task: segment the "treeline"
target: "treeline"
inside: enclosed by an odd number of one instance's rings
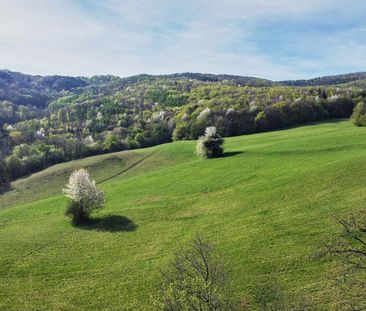
[[[196,139],[204,133],[206,127],[215,126],[220,136],[231,136],[272,130],[306,122],[334,118],[350,117],[355,104],[365,101],[365,93],[364,88],[352,85],[319,87],[259,86],[238,85],[235,81],[224,79],[232,76],[220,76],[217,81],[205,80],[215,78],[209,75],[201,75],[194,79],[195,73],[187,76],[183,75],[161,76],[163,77],[141,75],[123,79],[111,76],[104,76],[89,78],[87,87],[64,90],[42,107],[17,105],[8,100],[0,102],[0,117],[2,121],[0,135],[0,183],[5,183],[25,175],[45,168],[53,164],[98,154],[151,146],[176,140]]]
[[[329,100],[325,98],[315,98],[299,99],[292,102],[281,101],[274,104],[261,107],[256,105],[233,108],[224,109],[219,106],[200,110],[199,114],[190,113],[192,110],[196,112],[199,111],[198,105],[192,105],[186,108],[177,120],[177,124],[173,134],[173,140],[192,139],[197,139],[203,132],[206,127],[214,125],[222,136],[233,136],[268,131],[306,122],[328,119],[329,118],[346,118],[350,116],[353,110],[355,103],[355,99],[335,96]]]
[[[7,100],[3,101],[0,101],[0,128],[6,123],[11,124],[31,119],[37,118],[42,116],[44,112],[43,110],[35,106],[29,105],[17,105],[12,102]]]
[[[359,73],[355,73],[336,75],[321,77],[305,80],[294,80],[282,81],[279,83],[284,84],[290,86],[310,86],[329,85],[333,85],[349,83],[355,81],[362,80],[366,80],[366,73],[364,72],[357,72]]]

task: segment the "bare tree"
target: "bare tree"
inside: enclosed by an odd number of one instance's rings
[[[366,310],[366,302],[364,298],[366,293],[366,209],[351,213],[342,219],[338,220],[341,228],[340,235],[336,236],[327,246],[328,253],[338,259],[341,264],[337,272],[336,282],[339,287],[339,297],[337,297],[342,305],[341,310]]]
[[[348,216],[342,219],[338,220],[341,227],[341,235],[335,238],[327,247],[330,253],[339,256],[353,270],[366,269],[366,209],[356,212],[352,213]]]
[[[228,296],[227,286],[228,274],[222,259],[214,252],[214,248],[212,244],[203,240],[202,236],[198,236],[187,249],[183,249],[175,255],[174,259],[169,265],[167,271],[163,272],[163,277],[164,281],[163,288],[158,297],[154,299],[154,305],[156,310],[167,311],[197,311],[212,311],[233,310],[232,305]]]

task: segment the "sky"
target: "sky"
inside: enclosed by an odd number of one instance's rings
[[[366,0],[361,0],[0,0],[0,68],[32,74],[48,75],[53,74],[80,76],[88,76],[100,74],[111,74],[123,77],[142,73],[161,74],[184,72],[222,73],[260,77],[274,80],[297,79],[352,72],[366,71]]]

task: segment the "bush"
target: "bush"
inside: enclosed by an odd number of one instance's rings
[[[78,224],[84,222],[88,220],[92,212],[102,209],[104,205],[104,195],[103,191],[99,189],[94,180],[91,179],[87,170],[81,169],[73,172],[70,177],[68,183],[63,191],[70,200],[68,203],[66,211],[66,215],[72,218],[73,224]]]
[[[213,127],[208,127],[206,128],[204,136],[201,136],[198,140],[196,147],[196,154],[199,156],[206,158],[212,158],[222,156],[223,152],[223,148],[222,146],[225,140],[218,135],[216,127],[212,126]]]
[[[359,102],[354,109],[353,113],[351,117],[352,122],[357,126],[366,126],[366,103],[364,102]]]

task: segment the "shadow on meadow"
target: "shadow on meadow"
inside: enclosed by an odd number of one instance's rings
[[[223,157],[229,157],[238,155],[243,153],[243,151],[236,151],[232,152],[224,152],[222,156]]]
[[[135,231],[138,227],[133,221],[126,217],[117,215],[107,215],[109,216],[91,218],[87,223],[79,224],[74,226],[80,229],[87,230],[92,230],[110,232],[126,232]]]

